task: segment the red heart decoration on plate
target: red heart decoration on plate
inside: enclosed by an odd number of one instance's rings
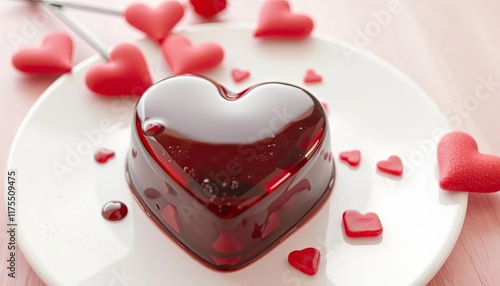
[[[377,214],[370,212],[363,214],[355,210],[346,210],[342,216],[345,233],[348,237],[373,237],[381,235],[383,231],[383,227]]]
[[[254,34],[255,37],[260,38],[272,38],[295,39],[302,39],[308,37],[313,30],[314,24],[311,18],[305,15],[296,14],[292,14],[290,10],[290,5],[288,1],[280,0],[272,0],[265,2],[262,8],[258,23],[258,26]]]
[[[439,143],[437,151],[440,180],[440,185],[442,189],[452,191],[462,191],[486,193],[500,191],[500,157],[492,155],[487,155],[479,153],[476,141],[468,134],[461,132],[452,132],[443,137]]]
[[[195,13],[203,17],[208,18],[214,17],[214,16],[222,11],[226,8],[227,4],[227,0],[190,0],[191,5],[194,9]]]
[[[351,166],[354,167],[359,165],[361,158],[361,152],[358,150],[353,150],[351,151],[345,151],[340,153],[339,156],[340,160],[341,160],[347,163]]]
[[[233,80],[238,83],[246,79],[250,76],[250,72],[246,70],[243,70],[237,69],[236,68],[232,70],[231,73]]]
[[[305,249],[293,251],[288,255],[288,263],[298,270],[308,275],[315,275],[319,269],[320,257],[320,253],[318,249],[312,248],[305,248]]]
[[[140,95],[152,85],[152,80],[145,60],[141,51],[135,46],[131,44],[122,44],[115,47],[111,53],[107,63],[99,63],[89,69],[86,75],[86,83],[89,89],[98,94],[111,96],[122,95]]]
[[[72,68],[73,48],[73,44],[71,39],[67,34],[60,32],[55,32],[50,34],[49,34],[44,38],[40,47],[38,48],[29,48],[23,49],[15,53],[12,59],[12,62],[15,68],[22,72],[29,73],[47,74],[52,73],[58,74],[71,72]]]
[[[96,161],[97,162],[102,164],[106,163],[109,159],[115,156],[115,152],[112,150],[105,148],[100,148],[96,150],[94,154],[94,158]]]
[[[308,69],[303,79],[304,83],[318,83],[322,82],[322,76],[315,71],[311,69]]]
[[[224,52],[221,46],[215,43],[205,43],[195,46],[194,47],[187,38],[179,35],[173,35],[166,38],[162,46],[163,54],[174,75],[189,73],[196,74],[204,72],[217,67],[222,61],[224,57]]]
[[[401,176],[403,172],[403,165],[401,159],[397,156],[391,156],[387,159],[389,160],[379,161],[377,164],[377,168],[382,172],[392,175],[397,176]]]
[[[127,7],[124,12],[124,16],[127,22],[134,27],[143,32],[149,37],[159,43],[162,43],[165,38],[175,26],[180,21],[184,15],[184,8],[181,3],[174,1],[167,1],[162,3],[154,9],[142,3],[133,4]]]

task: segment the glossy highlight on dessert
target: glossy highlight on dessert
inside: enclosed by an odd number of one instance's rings
[[[320,102],[308,92],[296,86],[280,83],[265,83],[253,86],[239,93],[232,93],[208,78],[189,75],[167,78],[153,86],[142,96],[136,107],[130,150],[127,159],[127,178],[133,194],[151,219],[167,234],[183,245],[188,252],[205,264],[219,270],[230,270],[239,268],[258,258],[292,231],[319,207],[328,196],[333,186],[335,169],[333,160],[325,159],[322,154],[331,152],[328,121]]]

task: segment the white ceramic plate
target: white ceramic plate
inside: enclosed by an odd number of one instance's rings
[[[309,221],[266,255],[242,270],[229,273],[214,272],[202,266],[158,230],[133,199],[125,181],[124,168],[135,99],[127,98],[106,98],[95,96],[85,88],[84,79],[86,69],[101,59],[95,56],[76,67],[71,75],[63,76],[43,94],[24,121],[14,142],[8,165],[18,171],[18,233],[20,246],[33,268],[46,283],[52,285],[196,285],[422,285],[429,281],[445,261],[458,237],[466,210],[467,194],[442,192],[438,186],[435,149],[438,138],[450,129],[444,117],[425,93],[400,72],[373,56],[354,51],[339,42],[317,36],[301,42],[266,42],[253,39],[250,27],[219,24],[190,27],[183,33],[195,43],[217,41],[225,48],[226,56],[223,64],[208,75],[236,92],[250,85],[266,81],[281,81],[301,85],[305,70],[312,67],[324,76],[324,83],[304,86],[330,107],[329,116],[335,155],[344,150],[361,149],[363,156],[359,169],[351,169],[336,158],[337,178],[333,192],[327,204]],[[341,225],[341,214],[347,209],[377,212],[385,229],[382,238],[365,240],[351,240],[344,237]],[[295,270],[287,262],[288,252],[307,247],[316,247],[321,251],[322,259],[318,274],[311,278]],[[169,71],[158,47],[149,40],[137,43],[144,52],[155,80],[169,76]],[[376,162],[394,154],[401,156],[405,165],[405,177],[400,180],[394,180],[376,172]],[[109,200],[121,200],[129,206],[129,216],[121,223],[109,223],[100,216],[100,208]],[[103,146],[113,149],[118,153],[108,164],[98,165],[93,159],[93,149]],[[253,76],[247,81],[236,85],[230,77],[230,70],[235,67],[251,70]],[[56,166],[66,173],[57,175]]]

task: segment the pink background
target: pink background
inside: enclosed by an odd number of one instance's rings
[[[424,88],[441,109],[455,129],[466,131],[475,137],[482,152],[500,155],[500,137],[497,132],[500,125],[500,19],[500,2],[495,0],[464,1],[460,0],[421,1],[355,0],[346,1],[334,0],[291,1],[295,10],[313,15],[316,25],[316,32],[341,39],[358,47],[366,49],[378,55],[403,71]],[[22,119],[39,96],[57,78],[53,76],[41,77],[24,76],[12,68],[10,61],[12,53],[21,47],[38,44],[47,32],[57,30],[68,31],[76,41],[75,64],[95,53],[90,47],[67,29],[58,19],[39,7],[18,1],[0,1],[0,88],[0,127],[2,131],[0,146],[0,173],[5,174],[5,164],[12,140]],[[500,193],[484,195],[471,193],[464,226],[459,239],[451,255],[429,285],[500,285]],[[144,36],[132,28],[120,17],[70,10],[85,24],[110,46],[126,41],[131,42]],[[3,285],[43,285],[21,254],[17,258],[17,279],[7,278],[6,262],[7,244],[5,207],[3,202],[0,206],[2,230],[0,234],[0,280]],[[258,9],[262,1],[252,0],[229,0],[231,9],[218,20],[233,22],[254,22],[258,14]],[[91,5],[105,5],[122,8],[132,1],[121,0],[85,0]],[[182,25],[197,23],[201,21],[189,12]],[[487,98],[479,96],[474,91],[482,86],[491,93]],[[484,85],[483,80],[490,78],[495,84]],[[391,17],[380,18],[388,13]],[[160,2],[149,0],[151,4]]]

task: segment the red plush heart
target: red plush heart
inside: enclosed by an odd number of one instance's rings
[[[305,248],[305,249],[293,251],[288,256],[288,261],[290,265],[302,272],[308,275],[312,275],[316,274],[319,268],[320,258],[320,253],[318,249],[312,248]]]
[[[387,159],[389,160],[379,161],[377,164],[377,168],[382,172],[392,175],[397,176],[401,176],[403,172],[403,165],[401,159],[397,156],[391,156]]]
[[[101,95],[142,95],[143,92],[152,85],[152,80],[145,60],[141,52],[136,46],[129,44],[122,44],[115,47],[110,56],[109,62],[97,64],[89,69],[86,75],[86,83],[89,89]]]
[[[363,214],[355,210],[346,210],[342,216],[345,233],[348,237],[373,237],[381,235],[383,231],[383,227],[377,214],[370,212]]]
[[[100,148],[96,150],[94,154],[94,158],[96,161],[97,162],[102,164],[106,163],[109,159],[115,156],[115,152],[112,150],[105,148]]]
[[[339,155],[340,160],[341,160],[349,164],[349,165],[354,167],[359,165],[360,164],[361,156],[361,152],[358,150],[351,150],[353,151],[349,151],[341,152]]]
[[[233,80],[238,83],[246,79],[250,76],[250,72],[246,70],[243,70],[237,69],[236,68],[232,70],[231,73]]]
[[[190,0],[190,2],[194,10],[197,14],[206,18],[211,18],[225,9],[227,5],[227,0]]]
[[[174,75],[189,73],[196,74],[204,72],[214,68],[220,64],[224,57],[224,52],[221,46],[215,43],[204,43],[194,47],[187,38],[179,35],[172,35],[165,39],[162,48],[163,54],[167,61]]]
[[[318,83],[322,82],[322,76],[315,71],[311,69],[308,69],[303,79],[304,83]]]
[[[293,14],[290,11],[290,5],[288,1],[282,0],[274,0],[270,1],[266,1],[262,8],[257,29],[254,34],[255,37],[260,38],[274,38],[297,39],[302,39],[308,37],[313,30],[314,24],[311,18],[305,15]]]
[[[462,191],[488,193],[500,190],[500,157],[492,155],[479,154],[477,143],[470,135],[460,132],[452,132],[443,137],[438,145],[438,162],[440,178],[440,185],[442,189],[452,191]]]
[[[67,34],[60,32],[55,32],[46,36],[42,42],[41,47],[37,48],[29,48],[20,50],[13,56],[12,61],[14,67],[20,71],[27,73],[37,73],[41,74],[46,73],[54,73],[58,74],[71,72],[72,68],[73,48],[73,44],[71,39]]]
[[[174,1],[167,1],[162,3],[154,9],[144,4],[133,4],[127,7],[123,14],[128,23],[144,33],[149,37],[159,43],[161,43],[170,32],[181,19],[184,15],[184,8],[181,3]]]

